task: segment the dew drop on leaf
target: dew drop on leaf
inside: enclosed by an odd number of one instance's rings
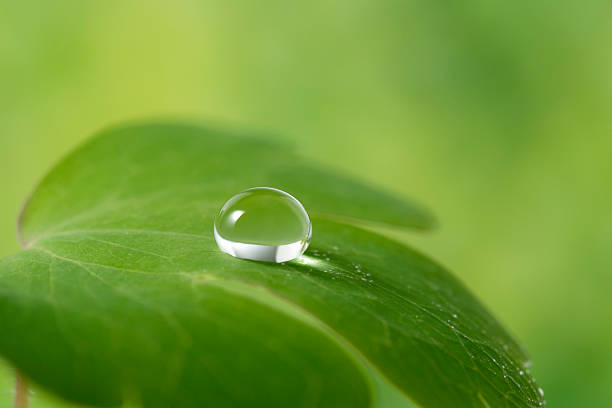
[[[242,191],[229,199],[222,207],[214,221],[214,235],[219,248],[224,252],[238,258],[260,261],[282,263],[296,258],[302,255],[307,248],[311,237],[312,229],[310,219],[302,204],[295,198],[282,190],[266,187],[257,187]]]

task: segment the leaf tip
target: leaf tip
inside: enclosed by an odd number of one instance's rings
[[[27,249],[31,243],[26,240],[23,234],[23,222],[25,215],[26,210],[30,201],[31,194],[26,200],[22,206],[18,215],[16,225],[16,237],[18,242],[22,249]]]

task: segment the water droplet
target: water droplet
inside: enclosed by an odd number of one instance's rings
[[[309,217],[301,203],[288,193],[277,189],[265,187],[258,187],[245,190],[231,197],[222,207],[214,222],[214,236],[220,249],[234,257],[253,260],[280,263],[297,258],[307,249],[311,237],[312,229]]]
[[[538,389],[539,394],[543,397],[544,396],[544,392],[542,388],[540,386]]]
[[[458,317],[458,315],[457,314],[453,314],[453,318],[457,319]]]
[[[522,370],[520,370],[519,373],[519,375],[522,375],[520,376],[524,375],[524,371]]]

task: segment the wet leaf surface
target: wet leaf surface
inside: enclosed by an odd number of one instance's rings
[[[431,227],[434,219],[418,206],[308,162],[291,151],[246,135],[237,135],[185,125],[152,123],[115,128],[99,134],[59,163],[40,184],[28,202],[20,219],[20,239],[25,250],[0,262],[0,353],[36,382],[67,399],[90,405],[118,405],[125,401],[146,407],[255,406],[322,406],[527,407],[544,403],[528,370],[525,353],[461,283],[430,259],[402,245],[352,225],[359,220],[420,229]],[[313,218],[313,242],[303,257],[283,265],[239,260],[218,251],[212,232],[213,219],[223,202],[237,192],[258,185],[283,189],[301,200]]]

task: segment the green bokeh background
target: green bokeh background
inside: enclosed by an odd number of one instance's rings
[[[255,130],[294,143],[304,154],[405,196],[417,198],[437,214],[441,227],[429,234],[392,232],[396,237],[420,249],[452,269],[524,343],[534,359],[533,372],[544,389],[550,407],[609,407],[612,400],[612,87],[612,4],[608,1],[482,1],[372,1],[354,0],[293,2],[277,1],[64,1],[3,2],[0,6],[0,256],[18,251],[13,226],[23,200],[48,168],[81,140],[106,125],[139,118],[184,118]],[[0,407],[12,406],[10,367],[0,367]],[[33,408],[59,406],[39,390],[33,398]]]

